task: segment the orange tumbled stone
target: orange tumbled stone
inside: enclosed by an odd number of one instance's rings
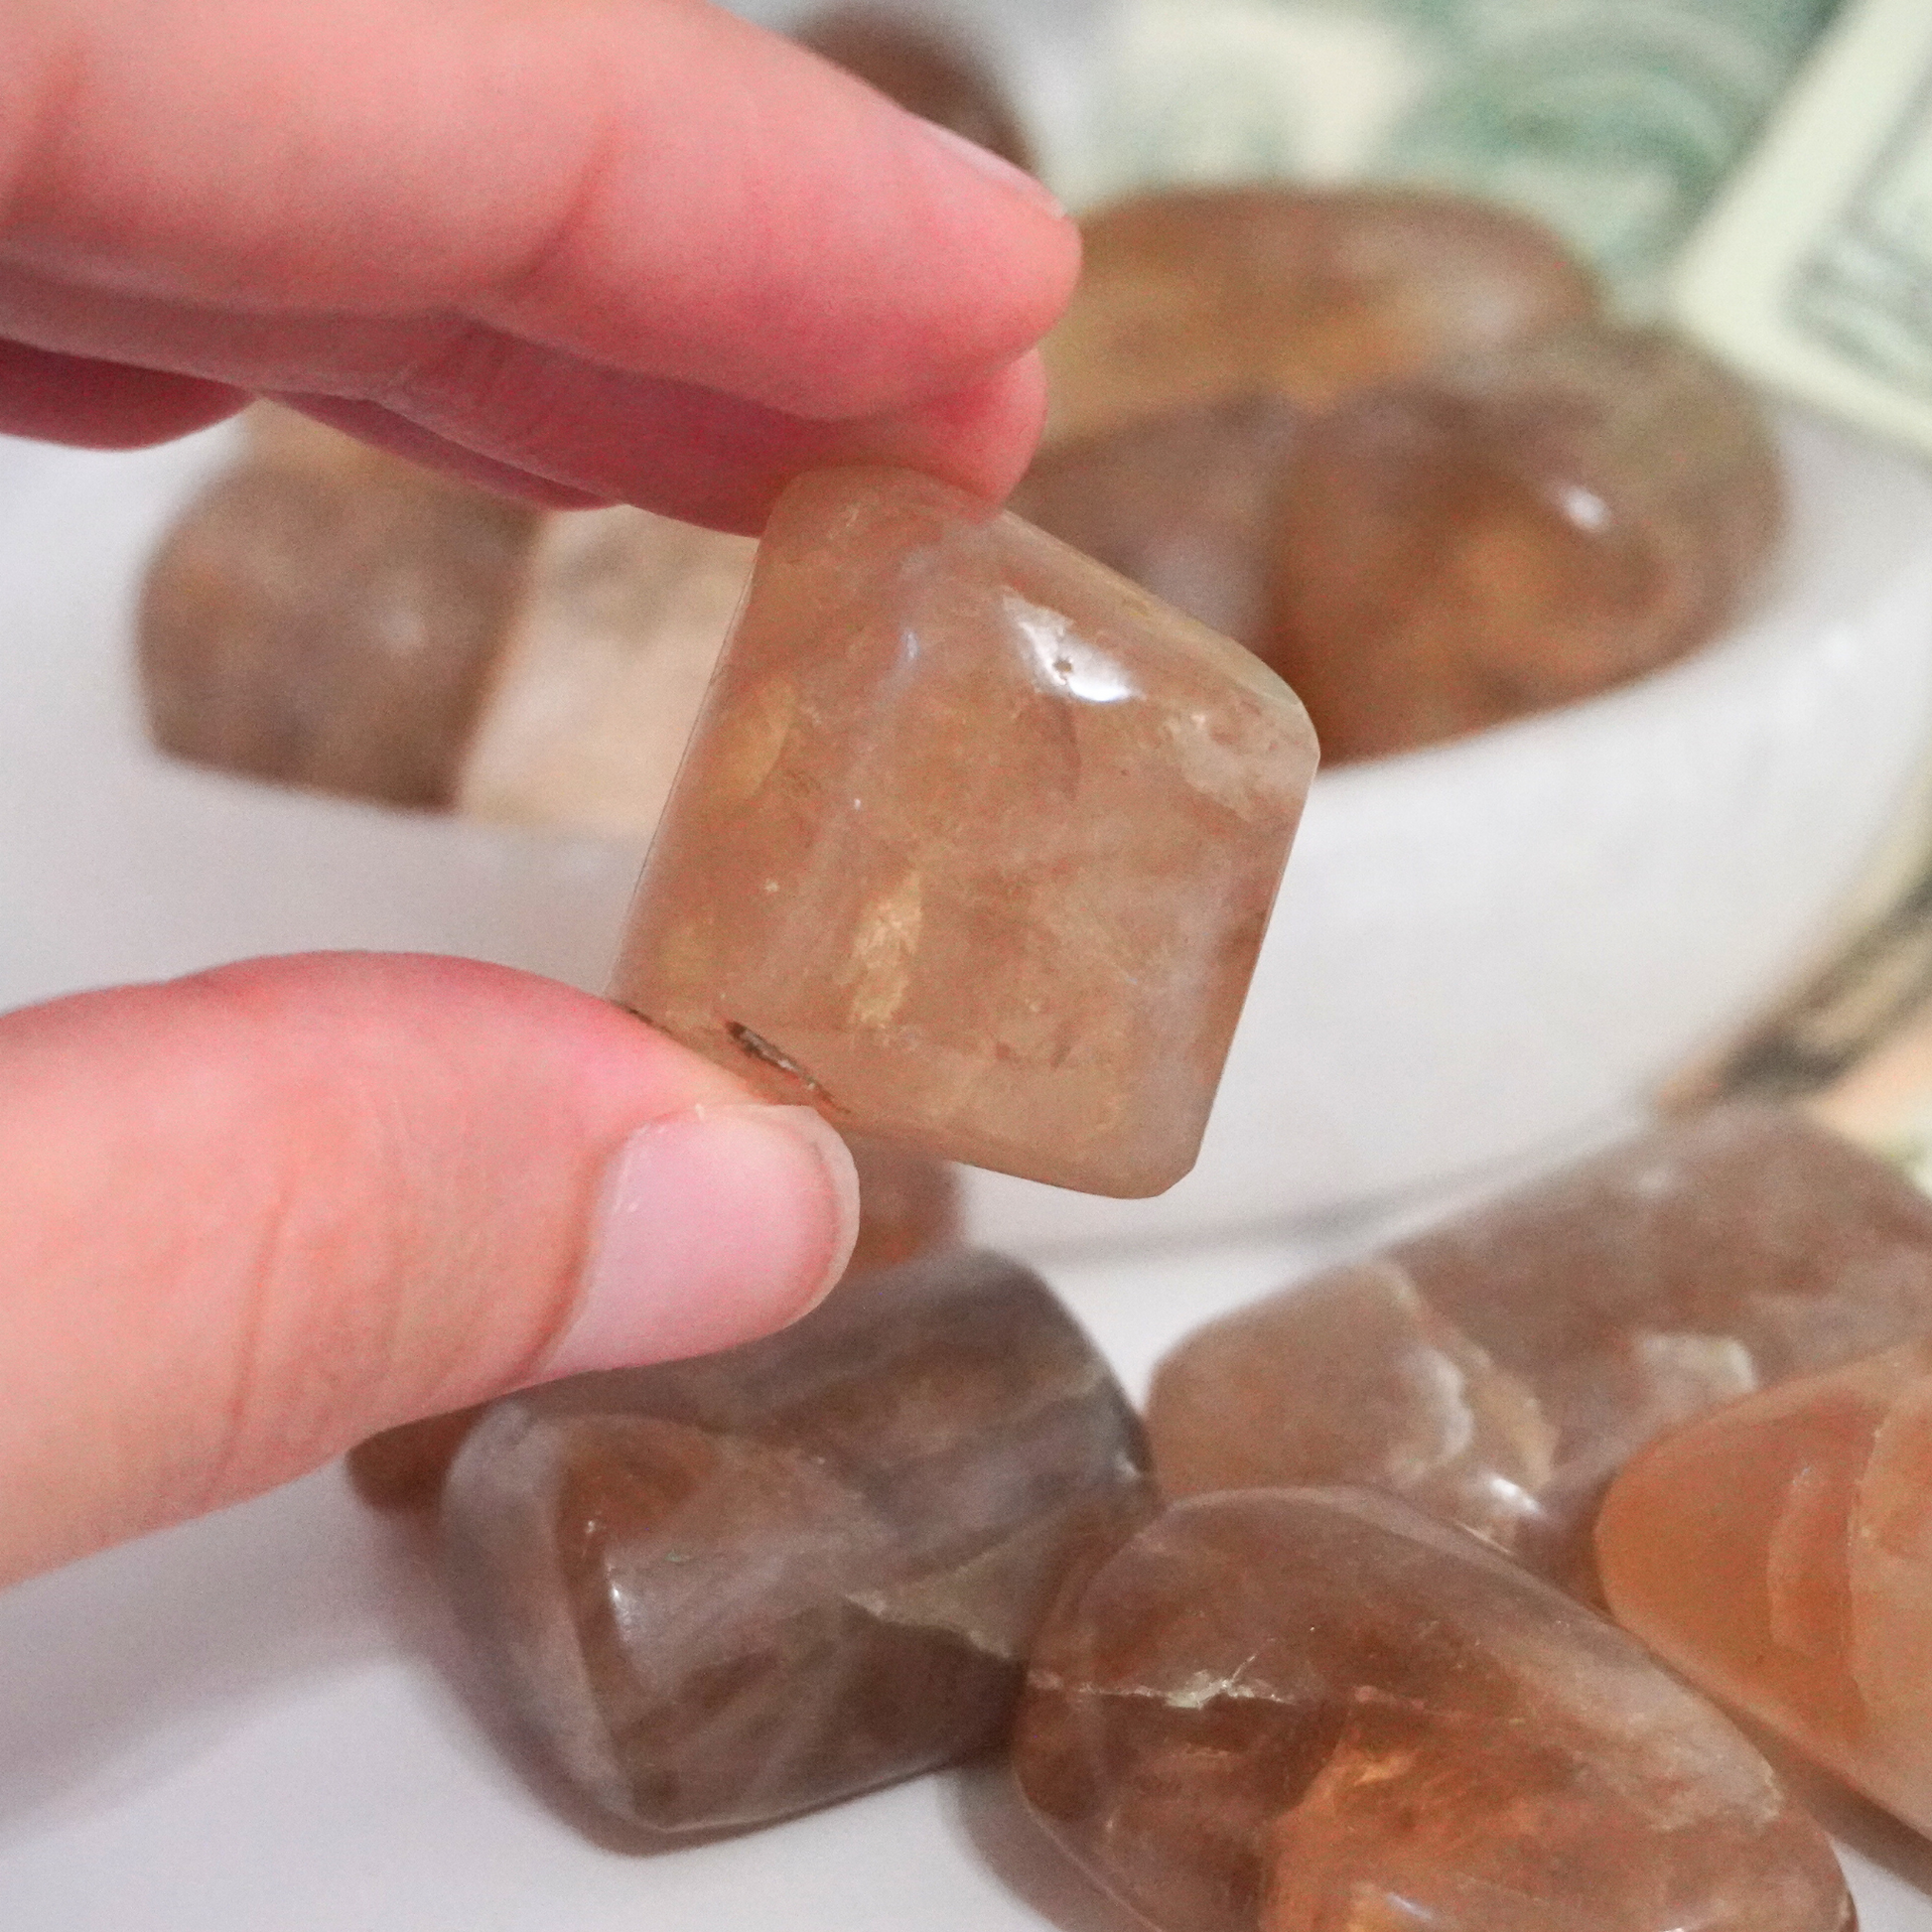
[[[911,473],[849,468],[801,478],[779,501],[646,865],[613,988],[613,998],[777,1100],[814,1106],[838,1127],[1049,1182],[1122,1197],[1160,1192],[1192,1165],[1316,759],[1313,735],[1295,695],[1249,653],[1020,520]]]
[[[1160,1932],[1844,1932],[1855,1914],[1829,1846],[1744,1737],[1611,1626],[1457,1531],[1364,1491],[1274,1490],[1218,1494],[1171,1507],[1060,1598],[1033,1650],[1014,1747],[1020,1784],[1041,1821],[1083,1866]]]
[[[1919,1830],[1932,1833],[1932,1342],[1922,1340],[1737,1403],[1661,1440],[1626,1468],[1606,1498],[1595,1533],[1604,1591],[1617,1618],[1681,1673],[1773,1729]]]

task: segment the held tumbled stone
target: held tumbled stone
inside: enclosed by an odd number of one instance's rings
[[[186,759],[283,783],[414,807],[447,807],[534,534],[537,513],[372,451],[285,412],[260,412],[253,455],[207,487],[170,533],[148,573],[139,620],[140,676],[150,732],[160,748]]]
[[[1036,1277],[994,1256],[958,1253],[864,1276],[781,1335],[713,1358],[576,1380],[497,1402],[474,1432],[451,1472],[444,1496],[445,1547],[460,1611],[526,1733],[593,1807],[622,1824],[671,1835],[751,1826],[841,1799],[980,1749],[1005,1733],[1034,1632],[1062,1574],[1111,1550],[1150,1506],[1139,1426],[1103,1361]]]
[[[861,1218],[840,1294],[853,1279],[940,1249],[959,1247],[963,1238],[957,1175],[950,1167],[915,1152],[854,1137],[848,1141],[859,1179]],[[372,1507],[388,1510],[420,1510],[436,1503],[451,1463],[486,1405],[475,1405],[391,1428],[358,1444],[346,1456],[347,1473],[358,1495]]]
[[[1736,1105],[1652,1134],[1391,1248],[1209,1323],[1184,1340],[1156,1372],[1148,1424],[1163,1487],[1172,1495],[1237,1487],[1345,1482],[1392,1491],[1476,1533],[1567,1588],[1595,1594],[1588,1533],[1607,1480],[1632,1452],[1663,1430],[1726,1401],[1932,1329],[1932,1203],[1886,1165],[1793,1112]]]
[[[1080,1863],[1160,1932],[1847,1932],[1854,1910],[1827,1843],[1731,1725],[1611,1626],[1454,1529],[1368,1492],[1271,1490],[1215,1495],[1172,1507],[1057,1601],[1032,1656],[1014,1746],[1020,1782],[1038,1817]]]
[[[1048,442],[1080,437],[1173,409],[1265,390],[1317,410],[1360,388],[1408,378],[1439,363],[1513,343],[1594,314],[1598,298],[1593,282],[1545,228],[1499,207],[1449,195],[1381,188],[1318,190],[1271,186],[1165,191],[1123,202],[1083,221],[1084,268],[1068,312],[1044,343],[1049,388]]]
[[[1605,1594],[1618,1620],[1688,1678],[1772,1728],[1920,1831],[1932,1834],[1932,1343],[1921,1341],[1736,1403],[1660,1440],[1624,1470],[1604,1503],[1595,1534]]]
[[[1593,694],[1663,665],[1710,639],[1736,611],[1772,552],[1782,525],[1781,463],[1751,392],[1700,350],[1662,332],[1585,325],[1350,400],[1312,423],[1290,457],[1282,489],[1271,633],[1258,648],[1304,695],[1330,759],[1353,759],[1425,745]]]
[[[837,1126],[1068,1187],[1127,1196],[1160,1192],[1191,1167],[1315,761],[1314,740],[1296,696],[1252,655],[1016,518],[911,473],[850,468],[803,477],[781,497],[646,864],[612,992],[617,1001],[781,1101],[813,1105]]]

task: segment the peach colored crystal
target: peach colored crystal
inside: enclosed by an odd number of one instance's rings
[[[1266,638],[1282,480],[1288,457],[1305,421],[1304,412],[1278,396],[1256,395],[1178,409],[1068,443],[1041,456],[1012,496],[1014,511],[1216,630],[1254,649]]]
[[[783,495],[646,866],[612,993],[622,1004],[779,1100],[814,1105],[837,1126],[1061,1185],[1126,1196],[1159,1192],[1191,1167],[1315,761],[1314,740],[1295,695],[1251,655],[1028,525],[910,473],[854,469],[809,475]]]
[[[1162,1932],[1846,1932],[1853,1908],[1827,1843],[1731,1725],[1610,1626],[1454,1529],[1365,1491],[1272,1490],[1220,1494],[1172,1507],[1060,1598],[1033,1650],[1014,1748],[1021,1785],[1043,1823],[1082,1865]]]
[[[1305,1482],[1359,1482],[1394,1492],[1470,1529],[1567,1587],[1594,1594],[1588,1531],[1607,1480],[1627,1457],[1661,1431],[1724,1402],[1932,1329],[1932,1203],[1884,1164],[1790,1112],[1737,1105],[1654,1134],[1465,1214],[1368,1261],[1328,1273],[1208,1324],[1184,1340],[1157,1370],[1148,1415],[1158,1469],[1169,1493]]]
[[[655,825],[717,656],[751,574],[755,545],[747,538],[701,529],[628,506],[546,518],[513,610],[456,785],[457,807],[476,816],[644,838]]]
[[[1177,407],[1265,390],[1317,409],[1357,389],[1404,379],[1445,360],[1512,343],[1596,312],[1597,290],[1550,232],[1524,217],[1460,197],[1401,190],[1245,187],[1165,191],[1120,203],[1083,220],[1084,271],[1070,308],[1044,344],[1049,383],[1048,442],[1086,435]]]
[[[1921,1831],[1932,1832],[1932,1343],[1920,1341],[1732,1405],[1658,1442],[1622,1473],[1605,1503],[1595,1533],[1603,1588],[1617,1618],[1690,1679],[1774,1729]]]
[[[1352,399],[1311,424],[1288,462],[1280,495],[1274,613],[1260,653],[1304,693],[1330,759],[1354,759],[1408,749],[1587,696],[1662,665],[1705,642],[1738,610],[1781,532],[1781,470],[1767,427],[1750,390],[1699,350],[1660,332],[1584,325]]]

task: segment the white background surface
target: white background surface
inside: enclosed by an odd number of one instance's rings
[[[769,1926],[787,1932],[1117,1931],[1120,1923],[1042,1845],[987,1770],[937,1776],[734,1842],[645,1859],[598,1850],[555,1819],[492,1749],[463,1690],[461,1661],[421,1554],[406,1535],[355,1507],[334,1469],[272,1497],[0,1595],[0,1926],[7,1932],[634,1932]],[[599,985],[638,854],[298,798],[166,764],[141,747],[126,666],[137,569],[182,489],[222,452],[220,437],[129,460],[0,446],[0,1007],[93,983],[173,972],[248,952],[322,945],[446,946]],[[1673,740],[1672,783],[1756,785],[1718,826],[1771,813],[1758,853],[1796,841],[1789,865],[1752,887],[1785,897],[1785,944],[1797,945],[1848,883],[1910,766],[1925,719],[1926,621],[1907,579],[1928,557],[1923,485],[1814,438],[1819,511],[1854,516],[1863,545],[1831,565],[1846,597],[1894,593],[1883,633],[1844,623],[1806,656],[1757,647],[1781,695],[1729,754],[1710,746],[1728,709]],[[1250,1298],[1376,1230],[1057,1262],[1048,1271],[1137,1391],[1157,1353],[1207,1313]],[[1481,1067],[1471,1010],[1508,938],[1468,913],[1455,880],[1474,875],[1510,900],[1502,821],[1463,873],[1438,878],[1425,901],[1451,913],[1435,940],[1413,928],[1408,954],[1367,964],[1408,993],[1402,1026],[1447,1031],[1449,1060],[1508,1091],[1521,1069]],[[1848,1823],[1891,1864],[1850,1860],[1866,1932],[1932,1932],[1931,1867],[1915,1842],[1854,1810]],[[1602,1035],[1556,984],[1530,1017],[1558,1056],[1537,1068],[1600,1084]],[[1766,775],[1776,728],[1812,751],[1803,811]],[[1393,899],[1400,883],[1357,874],[1366,847],[1333,833],[1332,875],[1366,903]],[[1052,1249],[1055,1228],[1012,1221],[1027,1247]],[[1624,813],[1620,866],[1640,856],[1641,826]],[[1745,976],[1772,983],[1783,963],[1755,956]],[[1394,809],[1362,781],[1371,827]]]

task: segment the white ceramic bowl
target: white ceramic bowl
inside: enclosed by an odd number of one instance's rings
[[[1333,1213],[1556,1147],[1628,1108],[1683,1056],[1748,1015],[1818,943],[1913,782],[1932,720],[1932,490],[1907,464],[1823,427],[1787,426],[1795,526],[1787,558],[1759,613],[1717,648],[1613,696],[1446,748],[1340,771],[1318,780],[1197,1172],[1159,1201],[1107,1202],[987,1175],[972,1179],[973,1213],[984,1238],[1025,1252],[1171,1237]],[[472,953],[600,988],[639,858],[637,849],[382,811],[226,779],[159,759],[140,736],[131,673],[131,609],[146,555],[185,492],[227,453],[225,431],[169,450],[112,458],[0,441],[0,1006],[106,982],[170,974],[243,954],[344,945]]]

